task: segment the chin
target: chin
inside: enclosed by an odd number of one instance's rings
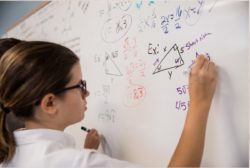
[[[83,120],[84,117],[82,117],[77,119],[71,124],[75,124]]]

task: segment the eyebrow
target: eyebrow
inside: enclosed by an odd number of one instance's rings
[[[69,87],[72,85],[77,85],[81,84],[82,79],[81,79],[75,84],[72,83],[72,84],[67,87]],[[64,86],[66,87],[68,86]]]

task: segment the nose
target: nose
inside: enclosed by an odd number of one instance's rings
[[[87,97],[91,94],[90,93],[87,89],[85,96],[86,97]]]
[[[82,97],[83,99],[89,96],[90,93],[87,89],[86,92],[82,92]]]

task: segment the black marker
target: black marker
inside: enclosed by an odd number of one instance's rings
[[[81,128],[83,131],[90,132],[90,129],[87,128],[83,126],[81,126]]]

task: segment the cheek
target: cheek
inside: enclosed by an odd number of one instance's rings
[[[69,114],[68,112],[69,116],[68,117],[73,123],[81,121],[84,117],[85,106],[83,104],[82,100],[76,99],[71,99],[70,102],[70,104],[68,104],[68,110]]]
[[[79,96],[75,96],[75,98],[71,100],[72,104],[71,102],[72,109],[73,107],[76,111],[81,110],[81,111],[84,110],[86,103],[82,98],[81,95],[77,95]]]
[[[75,115],[76,115],[84,111],[85,110],[86,102],[81,96],[80,93],[75,92],[71,92],[71,95],[68,96],[66,100],[65,98],[64,104],[65,103],[63,106],[64,109],[62,110],[66,110],[70,112],[70,114]]]

